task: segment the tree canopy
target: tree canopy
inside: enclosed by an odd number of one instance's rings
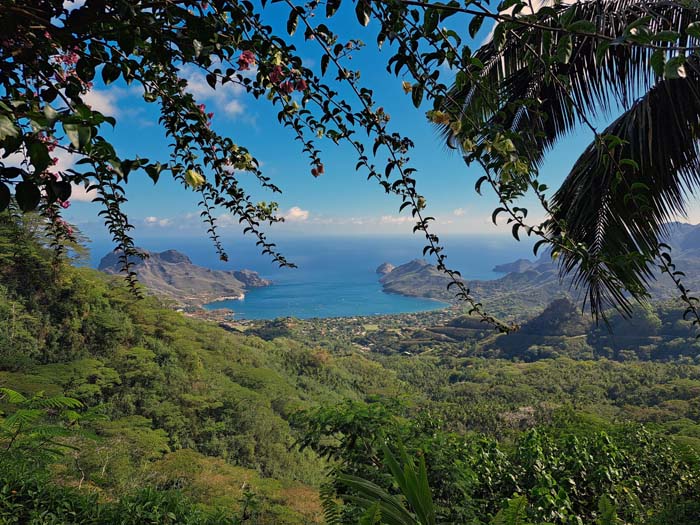
[[[218,253],[226,259],[213,210],[224,208],[237,218],[265,252],[281,265],[292,265],[266,236],[264,227],[282,221],[275,203],[255,202],[238,173],[251,172],[260,186],[278,193],[279,189],[245,145],[212,129],[211,116],[190,91],[181,73],[184,66],[199,68],[213,90],[234,83],[254,98],[267,99],[279,109],[278,122],[293,131],[310,163],[310,176],[323,176],[322,143],[347,143],[356,152],[358,170],[398,197],[401,210],[408,209],[415,219],[414,232],[425,234],[425,250],[451,278],[455,292],[483,320],[506,332],[514,327],[493,317],[446,262],[442,244],[431,228],[425,200],[415,185],[419,175],[410,163],[411,138],[393,129],[389,117],[348,61],[365,43],[346,39],[332,28],[340,10],[353,9],[358,23],[387,51],[386,68],[400,78],[415,107],[427,110],[427,119],[443,128],[451,144],[461,149],[466,163],[484,169],[476,187],[489,186],[501,201],[492,218],[505,214],[516,239],[523,233],[540,237],[535,249],[549,244],[565,275],[573,272],[575,284],[585,287],[591,309],[597,314],[610,304],[630,312],[631,300],[647,300],[647,285],[657,269],[671,275],[697,324],[697,301],[685,287],[662,240],[665,222],[684,209],[685,200],[697,185],[698,79],[697,55],[700,30],[697,4],[683,1],[618,0],[544,4],[507,0],[495,7],[479,0],[453,0],[443,3],[409,0],[311,1],[302,5],[289,0],[278,1],[287,11],[286,33],[278,34],[271,24],[269,2],[174,0],[87,0],[83,3],[58,0],[0,1],[0,147],[0,209],[15,205],[22,212],[40,209],[58,242],[72,239],[73,230],[60,216],[76,183],[93,189],[130,281],[130,258],[137,254],[123,205],[127,198],[124,184],[132,172],[143,169],[155,182],[167,175],[201,196],[201,214]],[[104,135],[105,125],[118,126],[117,120],[86,105],[85,96],[96,81],[109,85],[119,80],[139,86],[146,102],[156,104],[170,147],[161,159],[124,158]],[[555,195],[537,178],[542,158],[562,136],[579,125],[590,128],[595,138]],[[317,68],[304,62],[289,36],[299,31],[318,51]],[[76,167],[54,175],[49,169],[57,149],[79,156]],[[527,193],[535,195],[546,213],[543,223],[531,223],[521,200]],[[623,114],[603,131],[595,128],[592,117],[612,112]],[[473,38],[490,24],[494,28],[487,42],[479,47]],[[456,72],[454,83],[443,80],[446,68]]]

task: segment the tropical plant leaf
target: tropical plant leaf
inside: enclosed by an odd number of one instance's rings
[[[649,283],[654,277],[654,259],[663,236],[668,233],[668,224],[686,212],[686,198],[700,185],[700,149],[697,139],[700,132],[700,60],[688,60],[685,78],[662,80],[606,129],[604,133],[622,139],[621,144],[605,152],[599,144],[592,143],[576,162],[571,172],[553,198],[555,211],[552,235],[565,235],[588,248],[590,261],[582,261],[575,254],[561,253],[562,272],[573,274],[575,284],[586,288],[588,300],[595,313],[609,306],[629,307],[629,296],[642,301]],[[564,233],[560,227],[563,223],[567,229]]]
[[[490,525],[527,525],[527,500],[523,495],[509,500],[506,507],[499,511],[492,521]]]
[[[623,139],[609,155],[605,140],[597,140],[586,149],[554,198],[555,219],[550,226],[554,239],[568,237],[584,249],[559,253],[563,275],[572,274],[574,285],[585,290],[586,300],[596,316],[610,305],[629,313],[632,300],[646,301],[648,285],[654,277],[654,260],[666,224],[685,212],[686,197],[699,186],[697,137],[700,127],[698,57],[678,58],[653,46],[600,44],[602,39],[585,35],[595,26],[596,32],[613,40],[643,33],[677,36],[672,45],[685,46],[695,37],[677,32],[697,20],[697,7],[646,0],[603,0],[554,5],[529,16],[537,25],[505,23],[506,38],[499,44],[489,41],[476,52],[474,64],[451,89],[444,111],[462,120],[458,134],[447,123],[440,128],[448,143],[454,147],[486,141],[489,128],[518,131],[519,149],[533,170],[537,168],[547,151],[574,128],[587,126],[614,111],[623,113],[602,134]],[[548,60],[561,46],[560,38],[569,38],[566,61]],[[678,74],[664,79],[665,69],[659,64],[673,60]],[[576,34],[551,30],[564,22],[567,28],[583,27],[586,31]],[[643,183],[649,191],[632,190],[634,183]]]
[[[19,404],[25,402],[27,398],[20,393],[14,390],[7,388],[0,387],[0,400],[5,401],[11,404]]]

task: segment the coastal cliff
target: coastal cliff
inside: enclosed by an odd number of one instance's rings
[[[150,252],[143,250],[147,257],[143,259],[134,259],[134,270],[140,283],[154,294],[174,301],[181,306],[200,306],[206,303],[221,299],[244,299],[246,289],[268,286],[272,283],[261,277],[255,272],[251,270],[227,271],[210,269],[194,264],[188,256],[175,250],[169,250],[161,252]],[[98,269],[108,274],[119,274],[121,270],[117,253],[110,253],[101,259]]]

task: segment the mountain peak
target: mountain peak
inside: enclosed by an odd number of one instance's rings
[[[191,259],[186,255],[174,249],[170,249],[156,254],[151,254],[151,257],[155,256],[159,258],[163,262],[175,264],[185,263],[192,264]]]

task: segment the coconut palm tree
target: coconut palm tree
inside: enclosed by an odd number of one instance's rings
[[[560,251],[561,271],[586,290],[586,296],[595,314],[610,305],[628,309],[632,298],[643,300],[658,263],[659,247],[670,221],[686,212],[688,196],[696,190],[700,181],[700,58],[697,54],[700,8],[697,2],[638,0],[594,0],[551,6],[520,16],[518,22],[506,21],[475,54],[481,64],[469,67],[451,90],[444,110],[461,119],[462,128],[442,126],[448,142],[458,148],[468,136],[469,150],[496,130],[517,131],[516,147],[534,173],[547,154],[566,134],[583,126],[595,132],[595,140],[587,146],[550,202],[550,219],[544,228],[550,239],[577,243],[583,251]],[[604,130],[597,130],[593,124],[616,116]]]

